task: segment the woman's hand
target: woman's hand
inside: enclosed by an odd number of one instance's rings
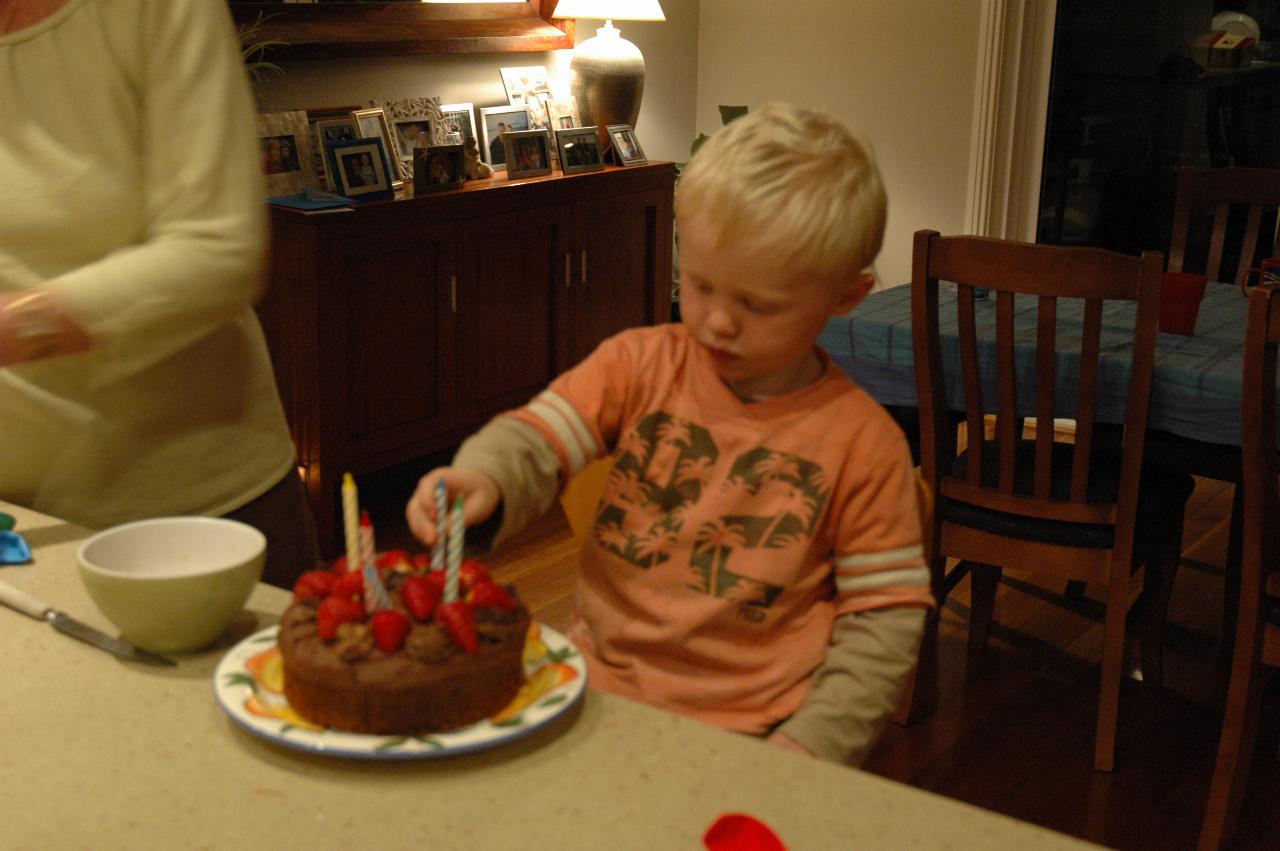
[[[463,498],[464,525],[469,526],[477,525],[490,517],[501,502],[501,493],[496,483],[488,476],[479,472],[462,468],[442,467],[431,471],[421,479],[406,508],[406,516],[410,531],[428,547],[433,547],[439,537],[439,528],[444,519],[437,517],[436,482],[443,480],[447,487],[446,505],[450,507],[459,495]]]
[[[15,293],[0,293],[0,367],[53,356],[81,353],[92,347],[89,334],[49,291],[39,288]]]
[[[784,734],[778,731],[774,731],[765,739],[769,744],[800,753],[811,756],[813,755],[809,750]]]

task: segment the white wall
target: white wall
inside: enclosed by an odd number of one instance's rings
[[[953,233],[961,232],[964,221],[980,3],[975,0],[816,0],[701,0],[698,48],[697,128],[709,134],[720,126],[717,104],[757,105],[773,99],[791,100],[825,109],[869,136],[876,150],[889,198],[888,226],[884,246],[876,267],[885,286],[909,281],[912,232],[925,227]]]
[[[343,106],[368,106],[370,101],[420,96],[439,96],[443,102],[472,102],[478,107],[506,104],[507,99],[498,68],[513,66],[546,65],[554,92],[568,94],[569,50],[547,52],[482,54],[454,56],[403,56],[280,63],[285,72],[284,77],[266,76],[258,89],[259,107],[267,111]],[[646,86],[636,130],[649,159],[685,160],[693,134],[693,116],[695,107],[698,0],[662,0],[666,23],[616,22],[625,36],[640,48],[646,59]],[[577,40],[589,39],[600,22],[584,21],[577,26]]]

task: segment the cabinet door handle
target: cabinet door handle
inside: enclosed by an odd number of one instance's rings
[[[450,290],[451,312],[455,314],[457,313],[457,280],[456,275],[450,275]]]
[[[571,284],[571,254],[566,251],[564,263],[564,285],[567,289]]]
[[[580,281],[582,284],[586,284],[587,280],[587,249],[581,249]]]

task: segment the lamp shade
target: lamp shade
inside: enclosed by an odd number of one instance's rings
[[[658,0],[560,0],[553,14],[553,18],[582,18],[606,20],[665,21],[665,16]]]

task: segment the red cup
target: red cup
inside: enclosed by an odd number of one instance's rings
[[[1165,272],[1162,277],[1160,296],[1158,327],[1161,332],[1193,336],[1200,305],[1207,283],[1206,275],[1180,272]]]

